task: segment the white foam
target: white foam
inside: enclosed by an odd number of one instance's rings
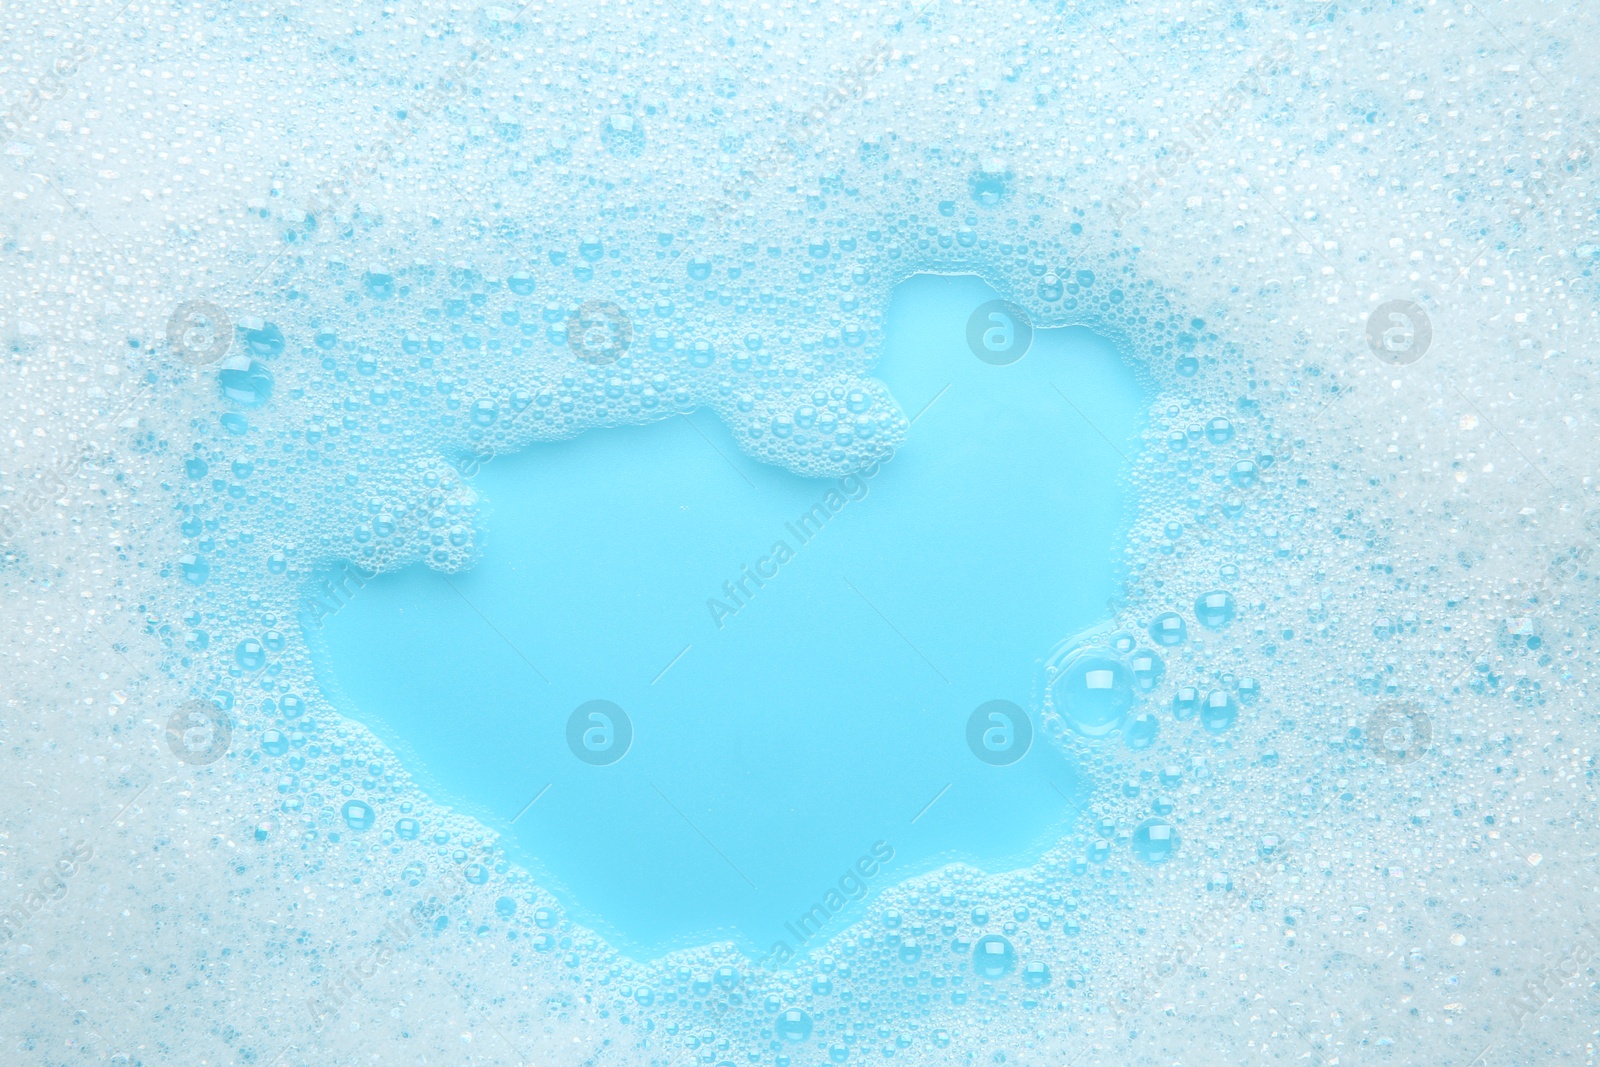
[[[0,844],[7,1055],[28,1063],[75,1043],[119,1062],[773,1062],[818,1063],[831,1046],[918,1062],[1216,1062],[1262,1056],[1411,1062],[1594,1054],[1575,979],[1587,965],[1593,759],[1592,364],[1595,330],[1591,12],[1563,4],[1391,8],[972,4],[532,5],[523,12],[395,2],[336,11],[62,5],[9,16],[0,71],[8,125],[0,222],[4,437],[4,822]],[[421,796],[396,758],[317,694],[296,623],[299,584],[320,560],[470,562],[474,497],[447,454],[501,452],[592,427],[711,406],[752,454],[807,472],[841,472],[905,433],[905,415],[870,372],[891,287],[922,270],[978,272],[1043,326],[1082,321],[1118,336],[1155,384],[1123,621],[1137,624],[1221,585],[1236,595],[1239,619],[1168,653],[1154,747],[1081,746],[1100,778],[1086,830],[1022,873],[948,871],[883,894],[826,959],[773,978],[721,946],[642,966],[617,957],[497,855],[492,834]],[[271,399],[237,438],[216,421],[233,406],[166,332],[173,310],[196,299],[282,328]],[[549,328],[589,300],[613,302],[633,324],[628,363],[584,364]],[[223,690],[234,694],[232,748],[215,764],[182,763],[166,742],[172,713]],[[1225,735],[1180,728],[1161,704],[1175,685],[1223,686],[1256,678],[1263,694]],[[1433,335],[1417,363],[1386,364],[1367,347],[1368,313],[1394,299],[1417,304]],[[1389,759],[1362,731],[1390,703],[1422,711],[1432,736],[1420,758]],[[985,985],[953,944],[999,929],[1018,906],[1015,973]],[[1170,865],[1142,867],[1126,841],[1160,791],[1183,843]],[[463,349],[446,310],[457,262],[488,279],[478,349]],[[851,435],[772,436],[773,419],[832,402]],[[266,729],[300,730],[320,754],[293,770],[259,744]],[[1228,416],[1234,441],[1190,444],[1180,472],[1166,435]],[[280,632],[275,672],[249,679],[234,646]],[[792,1005],[816,1020],[810,1042],[774,1049],[773,1020]],[[381,833],[342,827],[343,785],[383,812]],[[1281,455],[1259,488],[1216,483],[1228,463]],[[1117,305],[1046,299],[1085,269]],[[1099,817],[1115,820],[1108,860],[1085,868]],[[193,553],[212,568],[204,586],[184,583],[180,561]],[[423,833],[407,842],[389,827],[403,802]],[[311,707],[290,723],[276,713],[287,691]],[[367,271],[393,276],[394,296],[371,296]],[[535,280],[527,300],[503,285],[518,270]],[[1039,991],[1022,979],[1033,961],[1051,972]]]

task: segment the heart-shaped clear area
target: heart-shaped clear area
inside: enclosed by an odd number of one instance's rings
[[[745,458],[710,412],[538,446],[483,466],[474,485],[484,499],[481,561],[451,578],[419,566],[368,581],[318,631],[319,674],[342,708],[382,735],[433,794],[503,832],[505,846],[581,920],[636,957],[725,937],[760,958],[779,944],[810,952],[847,927],[873,892],[956,859],[996,872],[1027,864],[1072,824],[1084,799],[1082,781],[1060,750],[1039,738],[1011,759],[1037,708],[1040,662],[1056,642],[1103,617],[1131,513],[1127,476],[1148,394],[1113,344],[1082,329],[1034,331],[1024,357],[998,364],[969,347],[969,318],[996,295],[972,277],[916,277],[896,291],[878,373],[913,422],[903,446],[857,476],[810,480]],[[1020,724],[988,712],[975,730],[973,712],[996,700],[1029,710]]]

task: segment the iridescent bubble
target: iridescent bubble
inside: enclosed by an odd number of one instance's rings
[[[1104,737],[1119,728],[1134,699],[1134,683],[1132,673],[1124,661],[1107,648],[1091,646],[1078,649],[1064,657],[1051,688],[1051,696],[1056,710],[1075,731],[1088,738]]]
[[[1137,750],[1149,747],[1154,741],[1159,731],[1159,720],[1155,715],[1145,712],[1133,717],[1124,728],[1123,733],[1124,742],[1129,748]]]
[[[372,267],[367,270],[363,277],[363,285],[367,293],[377,299],[386,299],[394,294],[394,279],[392,273],[382,267]]]
[[[1159,818],[1149,818],[1140,823],[1132,835],[1131,846],[1135,854],[1146,863],[1153,866],[1164,864],[1176,853],[1179,845],[1179,835],[1171,823]]]
[[[1146,649],[1136,649],[1128,660],[1136,688],[1141,692],[1150,692],[1158,686],[1165,673],[1165,663],[1157,653]]]
[[[240,322],[239,329],[251,354],[264,358],[273,358],[280,354],[284,347],[284,340],[281,330],[275,324],[257,319],[248,319]]]
[[[1172,709],[1175,718],[1180,721],[1184,721],[1194,717],[1198,714],[1202,698],[1198,688],[1185,686],[1177,689],[1174,694],[1172,702]]]
[[[253,639],[247,639],[236,645],[235,660],[239,667],[246,671],[256,671],[266,664],[266,652],[260,641]]]
[[[969,194],[972,200],[986,207],[996,206],[1008,196],[1010,182],[1014,176],[1003,160],[992,158],[984,161],[979,170],[969,178]]]
[[[973,956],[974,970],[981,977],[992,980],[1003,977],[1011,972],[1015,964],[1015,951],[1011,942],[1002,935],[992,934],[980,938],[974,946]]]
[[[1194,606],[1195,616],[1202,625],[1212,629],[1218,629],[1226,625],[1234,619],[1236,612],[1235,601],[1231,594],[1221,590],[1216,590],[1202,594],[1196,600]]]
[[[265,402],[272,394],[273,378],[263,363],[242,355],[236,355],[226,359],[218,373],[218,380],[223,396],[232,401],[247,406],[256,406]]]
[[[1171,647],[1182,643],[1187,637],[1187,627],[1183,617],[1176,612],[1167,611],[1159,614],[1150,623],[1148,631],[1153,642],[1164,647]]]
[[[360,800],[350,800],[343,805],[341,812],[346,825],[353,830],[367,830],[375,823],[376,813],[370,805]]]
[[[1232,726],[1238,717],[1238,705],[1229,693],[1222,689],[1214,689],[1207,694],[1201,708],[1201,724],[1207,730],[1213,732],[1222,732]]]

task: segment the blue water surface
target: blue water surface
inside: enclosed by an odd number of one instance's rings
[[[509,856],[531,869],[577,917],[638,958],[708,940],[731,939],[758,957],[779,939],[812,951],[862,912],[859,895],[958,859],[995,872],[1025,864],[1071,825],[1086,786],[1058,749],[1039,737],[1019,763],[995,767],[968,749],[967,719],[980,703],[1003,698],[1036,712],[1041,660],[1056,642],[1103,617],[1129,512],[1125,475],[1148,394],[1114,345],[1081,329],[1037,331],[1028,355],[1007,367],[980,361],[967,346],[967,317],[995,294],[975,278],[917,277],[896,291],[878,373],[913,422],[907,441],[868,478],[811,480],[744,458],[716,417],[704,411],[646,427],[602,430],[495,459],[474,480],[484,499],[481,561],[451,578],[419,566],[371,581],[318,631],[319,673],[344,708],[391,743],[432,794],[501,830]],[[566,740],[573,709],[598,698],[624,708],[634,731],[626,756],[606,766],[579,760]],[[797,944],[794,922],[854,870],[824,930]],[[736,601],[725,590],[748,568],[768,574]],[[818,503],[826,517],[798,523]]]

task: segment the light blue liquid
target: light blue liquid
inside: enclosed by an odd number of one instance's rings
[[[870,892],[957,859],[996,872],[1029,862],[1073,823],[1085,786],[1059,750],[1040,736],[1020,763],[991,767],[967,748],[967,718],[980,703],[1002,698],[1036,711],[1041,660],[1059,640],[1100,619],[1113,588],[1128,504],[1122,480],[1146,399],[1134,372],[1109,343],[1082,330],[1036,332],[1029,355],[1009,367],[986,365],[966,347],[967,316],[994,293],[973,278],[920,277],[900,287],[892,306],[886,351],[877,370],[914,423],[902,448],[803,541],[796,521],[840,482],[802,478],[745,458],[708,411],[643,428],[598,431],[493,460],[474,480],[485,499],[482,561],[451,579],[418,566],[368,583],[321,631],[321,676],[350,712],[392,743],[428,789],[504,832],[504,845],[582,920],[637,957],[723,938],[761,956],[857,862],[882,841],[895,855],[867,880]],[[583,763],[567,748],[567,718],[580,703],[610,699],[629,713],[635,733],[628,755],[608,767]],[[766,557],[781,540],[794,554],[718,626],[706,602]],[[811,952],[863,912],[854,899],[802,947]]]

